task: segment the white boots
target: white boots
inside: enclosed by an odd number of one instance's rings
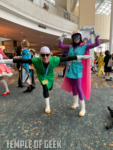
[[[80,100],[80,104],[81,110],[78,115],[81,117],[85,115],[86,111],[85,110],[85,101],[84,100]],[[78,99],[78,95],[76,95],[72,97],[75,99],[73,99],[74,101],[73,102],[73,106],[72,104],[71,109],[77,109],[75,108],[79,106]]]
[[[77,109],[75,108],[79,106],[78,99],[78,95],[74,95],[76,96],[73,96],[73,106],[72,104],[71,109]]]
[[[80,102],[81,110],[79,114],[80,117],[84,116],[86,111],[85,110],[85,101],[83,100],[81,101]]]
[[[49,97],[47,98],[45,98],[45,105],[46,103],[45,113],[48,113],[49,115],[50,111],[50,106]]]
[[[84,100],[80,100],[80,104],[81,110],[79,113],[80,118],[81,117],[84,116],[86,112],[85,109],[85,101]],[[49,114],[50,112],[50,104],[49,97],[47,98],[45,98],[45,105],[46,103],[45,113]],[[78,95],[76,95],[72,98],[74,98],[73,101],[74,99],[73,104],[71,107],[71,109],[77,109],[75,108],[79,106],[78,99]]]

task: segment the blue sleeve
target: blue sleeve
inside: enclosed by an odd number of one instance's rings
[[[27,59],[28,58],[27,55],[28,55],[26,50],[23,50],[22,55],[23,56],[19,58],[22,59]]]

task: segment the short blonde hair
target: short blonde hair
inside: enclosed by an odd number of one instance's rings
[[[30,43],[26,40],[22,40],[21,45],[24,49],[24,47],[29,47],[30,45]]]

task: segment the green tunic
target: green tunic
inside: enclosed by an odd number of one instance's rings
[[[60,58],[58,57],[51,56],[50,59],[48,70],[48,72],[46,76],[46,78],[44,78],[46,73],[46,69],[43,65],[41,59],[41,57],[35,57],[30,60],[32,60],[32,64],[33,64],[36,70],[38,78],[41,84],[43,83],[41,82],[45,79],[48,80],[47,88],[50,89],[53,83],[54,79],[54,68],[58,66],[60,62]]]

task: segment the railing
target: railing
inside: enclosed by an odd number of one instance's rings
[[[53,14],[54,14],[65,19],[76,23],[77,25],[78,23],[78,16],[74,15],[75,14],[70,13],[66,10],[58,7],[51,3],[47,0],[40,1],[30,0],[34,2],[32,3],[34,3],[40,7],[41,7]]]

